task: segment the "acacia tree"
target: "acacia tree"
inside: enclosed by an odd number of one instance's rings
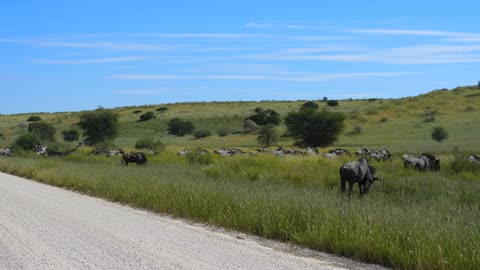
[[[192,134],[195,128],[192,122],[184,120],[182,120],[178,118],[173,118],[175,119],[171,119],[168,123],[168,127],[167,129],[169,134],[172,134],[178,136],[184,136],[188,134]]]
[[[314,147],[321,147],[328,146],[334,143],[340,134],[344,129],[344,122],[345,118],[344,114],[336,112],[305,110],[299,110],[301,111],[289,113],[285,119],[285,123],[287,127],[289,136],[291,136],[297,140],[296,144],[299,145]]]
[[[52,125],[45,122],[32,122],[34,123],[30,123],[28,127],[28,131],[30,132],[37,138],[41,141],[46,141],[53,142],[55,141],[55,137],[56,129]]]
[[[441,142],[447,139],[448,138],[448,134],[446,130],[442,127],[435,127],[432,129],[432,133],[431,135],[432,139],[438,142]]]
[[[80,117],[80,121],[78,124],[84,131],[85,144],[89,145],[93,145],[105,142],[105,141],[112,140],[118,135],[118,130],[119,126],[118,115],[111,111],[103,109],[99,109],[89,112],[83,113]]]
[[[268,125],[261,127],[259,131],[257,136],[257,140],[260,146],[263,147],[267,147],[271,146],[277,142],[279,137],[278,131],[276,130],[274,125]]]
[[[257,124],[258,125],[266,125],[270,124],[279,125],[281,121],[279,113],[273,110],[269,109],[263,109],[258,107],[253,111],[256,113],[246,118],[245,120],[251,120]]]

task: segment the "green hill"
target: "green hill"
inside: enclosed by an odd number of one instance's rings
[[[450,90],[444,89],[432,91],[418,96],[398,99],[340,100],[339,105],[335,107],[327,106],[325,102],[317,101],[321,109],[343,112],[347,115],[346,128],[336,145],[354,149],[365,146],[371,148],[386,147],[397,152],[442,152],[449,151],[455,147],[471,151],[480,151],[480,144],[476,143],[480,133],[480,89],[474,85]],[[199,146],[208,148],[225,147],[257,147],[256,134],[242,135],[244,119],[257,107],[273,109],[283,117],[289,112],[298,109],[305,101],[263,101],[261,102],[217,102],[183,103],[113,108],[119,116],[120,124],[120,134],[113,144],[125,148],[132,148],[137,139],[145,137],[159,138],[170,149],[187,148]],[[75,127],[81,112],[63,112],[61,113],[45,113],[4,115],[0,116],[0,133],[4,134],[0,141],[2,147],[10,145],[18,135],[26,130],[28,126],[27,119],[32,115],[38,115],[45,121],[54,125],[57,130],[58,141],[61,141],[61,131]],[[206,129],[212,131],[213,136],[196,140],[192,136],[178,137],[167,134],[166,130],[168,121],[175,117],[192,121],[197,129]],[[449,132],[449,139],[439,144],[429,137],[434,126],[442,126]],[[143,122],[138,122],[140,115],[148,111],[155,112],[156,118]],[[228,128],[230,135],[222,137],[216,136],[216,131],[222,128]],[[291,145],[294,141],[283,137],[279,145]],[[358,134],[352,132],[355,126],[363,131]],[[160,107],[168,107],[163,111],[156,111]],[[279,129],[286,130],[282,124]]]

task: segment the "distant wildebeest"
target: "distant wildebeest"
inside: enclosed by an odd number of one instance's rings
[[[286,151],[281,147],[278,148],[272,151],[272,155],[273,154],[276,156],[284,157],[286,153]]]
[[[392,157],[391,156],[390,152],[386,149],[385,148],[377,151],[375,151],[372,153],[368,154],[368,157],[373,158],[378,161],[384,160],[388,160]]]
[[[471,154],[471,156],[470,154],[467,160],[473,163],[480,164],[480,156],[479,156],[475,154]]]
[[[363,148],[355,152],[355,155],[360,156],[366,156],[374,152],[372,151],[374,150],[368,150],[367,148]]]
[[[178,152],[177,153],[178,156],[185,156],[189,154],[191,152],[187,149],[184,149]]]
[[[0,155],[7,156],[12,156],[13,154],[10,148],[6,147],[8,148],[0,149]]]
[[[431,171],[439,171],[440,169],[440,159],[428,153],[424,153],[419,156],[420,157],[415,157],[411,154],[401,156],[404,161],[404,167],[407,168],[414,168],[415,170],[422,171],[430,170]]]
[[[123,155],[124,153],[125,152],[121,149],[112,149],[114,150],[110,150],[106,152],[106,157],[119,156]]]
[[[144,153],[140,152],[129,152],[131,153],[127,153],[123,154],[122,159],[122,164],[125,164],[125,166],[128,166],[128,163],[135,163],[138,165],[145,165],[147,161],[147,159]]]
[[[328,151],[330,155],[331,154],[335,154],[337,156],[347,155],[350,156],[351,154],[348,150],[341,148],[336,148],[338,149],[333,149]]]
[[[74,148],[70,150],[63,152],[62,152],[48,148],[47,146],[42,146],[37,144],[33,146],[36,149],[37,153],[37,155],[44,155],[52,157],[63,157],[72,153],[77,150],[81,145],[82,147],[83,142],[79,142],[77,146]]]
[[[382,180],[374,175],[376,170],[373,166],[369,165],[367,160],[365,158],[361,158],[357,161],[348,162],[342,165],[339,170],[340,175],[341,193],[345,192],[347,181],[349,185],[348,189],[348,193],[351,194],[355,183],[358,183],[361,195],[367,194],[372,184],[377,180]]]

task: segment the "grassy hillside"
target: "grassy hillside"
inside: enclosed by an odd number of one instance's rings
[[[480,151],[480,146],[477,142],[480,132],[480,95],[480,89],[473,87],[461,87],[451,90],[438,90],[414,97],[398,99],[358,100],[341,100],[338,107],[330,107],[322,102],[318,103],[321,109],[344,112],[347,116],[346,129],[339,139],[337,145],[354,149],[364,146],[373,148],[386,147],[397,152],[445,152],[457,147],[471,151]],[[268,108],[278,111],[283,118],[287,113],[298,109],[304,101],[266,101],[264,102],[226,102],[182,103],[132,107],[124,107],[112,109],[120,115],[120,134],[114,143],[119,147],[132,148],[138,138],[145,137],[158,138],[171,149],[186,148],[199,146],[208,148],[223,147],[257,147],[255,134],[245,135],[241,134],[244,119],[251,114],[256,107]],[[0,140],[0,147],[9,146],[18,134],[25,130],[28,124],[27,120],[30,115],[38,115],[45,121],[54,125],[57,129],[58,141],[61,141],[61,131],[75,126],[81,112],[48,113],[5,115],[0,115],[0,131],[4,136]],[[168,135],[166,131],[167,122],[174,117],[192,121],[196,128],[211,130],[214,135],[203,139],[195,140],[190,136],[178,137]],[[443,126],[449,133],[449,139],[441,143],[437,143],[430,138],[431,129],[435,126]],[[154,111],[157,118],[144,122],[138,122],[140,115],[148,111]],[[227,127],[232,134],[223,138],[216,135],[217,129]],[[362,128],[362,134],[351,134],[355,124]],[[279,145],[291,145],[294,141],[284,138]],[[436,119],[431,122],[425,122],[426,118],[433,115]],[[166,111],[155,111],[161,106],[168,107]],[[280,129],[286,129],[281,124]]]

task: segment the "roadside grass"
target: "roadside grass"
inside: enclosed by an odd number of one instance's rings
[[[65,158],[48,158],[30,155],[11,158],[0,157],[0,170],[39,181],[126,204],[172,215],[297,244],[315,249],[400,269],[477,269],[480,264],[480,181],[462,167],[450,167],[451,158],[442,159],[442,173],[406,171],[398,157],[391,162],[373,162],[379,173],[384,175],[384,180],[375,182],[369,195],[362,198],[358,198],[358,186],[354,188],[355,194],[350,198],[338,192],[338,169],[348,158],[337,160],[328,160],[321,157],[292,157],[280,158],[268,155],[227,157],[212,156],[213,163],[207,166],[189,164],[185,157],[179,157],[169,150],[156,156],[149,156],[149,163],[146,167],[121,166],[119,157],[94,156],[77,153]]]

